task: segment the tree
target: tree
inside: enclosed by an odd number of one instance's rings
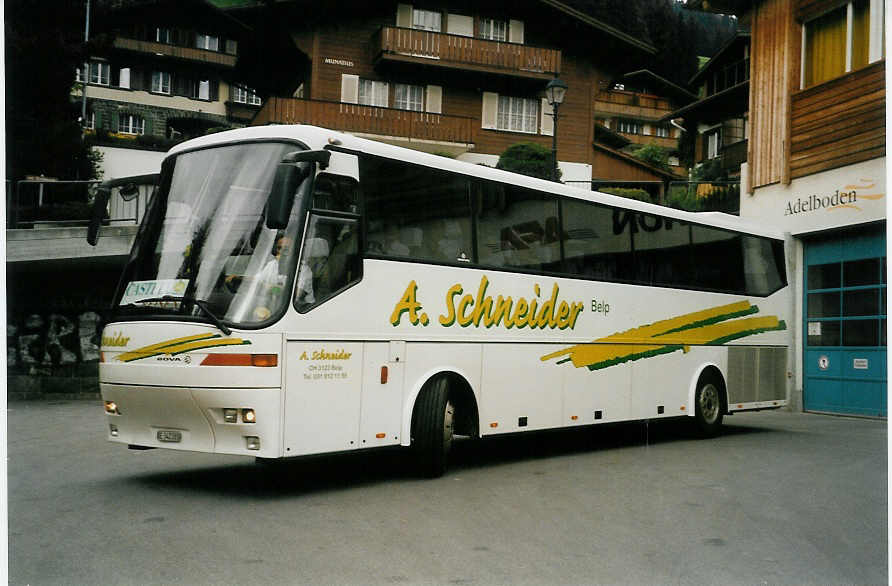
[[[93,179],[97,172],[96,158],[84,143],[79,122],[80,104],[72,101],[71,95],[76,67],[81,67],[87,54],[83,40],[84,6],[83,1],[61,0],[54,1],[50,10],[45,3],[30,0],[9,0],[5,3],[6,69],[6,127],[7,179],[18,180],[29,174],[41,174],[62,179]]]
[[[516,143],[509,147],[501,154],[496,168],[548,180],[552,179],[553,163],[551,150],[539,144],[530,142]],[[558,169],[558,179],[560,179],[560,170]]]
[[[634,150],[632,154],[637,158],[650,165],[664,170],[669,171],[670,169],[668,162],[668,150],[655,144],[649,144],[640,146]]]

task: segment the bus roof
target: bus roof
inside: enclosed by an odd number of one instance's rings
[[[225,131],[189,140],[175,146],[169,151],[168,156],[174,156],[185,151],[245,141],[282,139],[299,141],[311,149],[316,150],[331,146],[341,149],[394,159],[459,173],[465,175],[506,183],[559,195],[671,218],[683,221],[712,226],[779,239],[783,238],[782,232],[722,212],[690,212],[563,184],[427,153],[355,136],[345,133],[308,125],[267,125]]]

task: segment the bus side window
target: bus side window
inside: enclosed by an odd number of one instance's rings
[[[359,280],[361,273],[361,263],[358,244],[358,221],[354,219],[333,218],[313,215],[310,220],[301,257],[294,297],[297,309],[303,312],[331,298]]]

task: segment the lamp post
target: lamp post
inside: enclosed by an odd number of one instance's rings
[[[549,81],[545,89],[547,102],[553,107],[553,134],[552,157],[553,161],[552,180],[557,182],[558,178],[557,142],[558,124],[558,108],[563,101],[568,85],[557,77]]]

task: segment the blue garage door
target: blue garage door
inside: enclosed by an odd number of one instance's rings
[[[885,227],[849,232],[806,242],[804,318],[806,343],[804,351],[805,371],[804,403],[805,410],[886,417],[886,278]]]

